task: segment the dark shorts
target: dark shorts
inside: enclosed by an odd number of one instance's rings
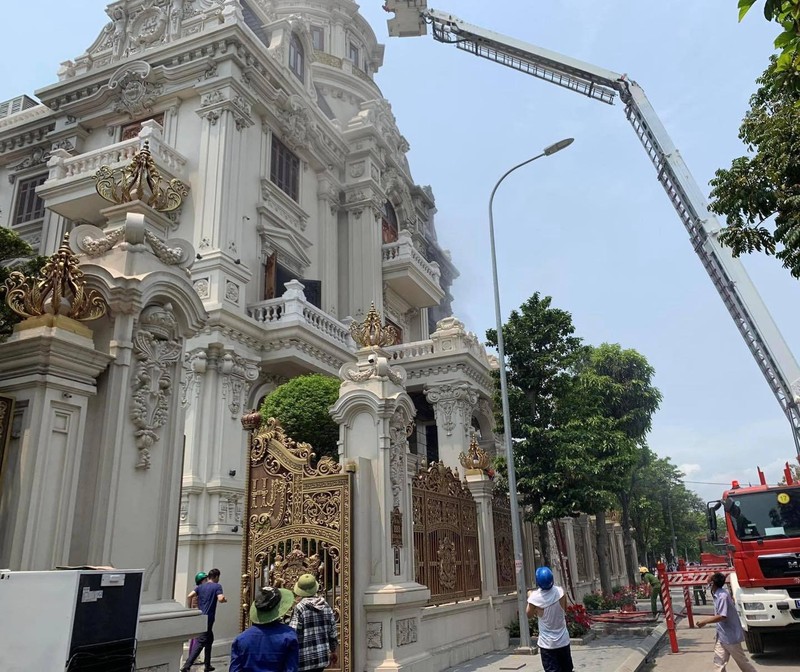
[[[539,651],[544,672],[574,672],[573,662],[572,662],[570,646],[567,646],[555,649],[550,649],[540,648]]]

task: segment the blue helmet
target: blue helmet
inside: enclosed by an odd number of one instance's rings
[[[536,584],[543,590],[548,590],[553,587],[554,581],[553,573],[549,567],[543,566],[538,568],[535,573]]]

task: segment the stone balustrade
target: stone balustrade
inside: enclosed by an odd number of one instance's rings
[[[253,319],[267,327],[273,326],[277,327],[298,323],[334,341],[341,347],[354,352],[355,346],[348,329],[345,325],[307,301],[303,292],[304,286],[297,279],[286,283],[286,292],[280,297],[252,304],[247,307],[247,313]]]
[[[382,257],[384,264],[395,262],[413,263],[419,269],[434,283],[438,285],[440,280],[441,273],[438,263],[434,262],[428,262],[414,246],[410,236],[407,232],[401,231],[397,241],[387,243],[382,246]]]
[[[145,141],[149,142],[149,149],[157,165],[173,176],[184,180],[186,176],[186,158],[164,142],[161,125],[152,120],[143,122],[141,131],[136,137],[74,156],[63,150],[57,149],[52,152],[48,165],[50,170],[48,180],[57,180],[92,176],[103,166],[117,167],[129,163],[134,155],[143,145]]]

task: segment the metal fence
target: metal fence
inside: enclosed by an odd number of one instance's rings
[[[416,581],[428,587],[432,593],[429,604],[433,605],[481,596],[481,579],[477,523],[477,508],[470,491],[459,481],[457,473],[440,463],[433,463],[426,469],[421,470],[413,480],[412,494],[414,550]]]

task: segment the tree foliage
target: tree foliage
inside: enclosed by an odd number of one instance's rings
[[[278,419],[288,435],[296,441],[309,443],[318,457],[329,456],[338,460],[338,449],[339,427],[329,414],[329,410],[339,397],[339,380],[331,377],[317,374],[311,374],[294,378],[278,387],[266,397],[259,412],[264,420],[273,417]]]
[[[8,228],[0,227],[0,287],[4,287],[5,281],[13,271],[17,270],[29,276],[36,276],[47,259],[43,257],[34,257],[32,248],[15,232]],[[12,332],[14,326],[22,319],[8,307],[5,298],[5,292],[1,290],[2,301],[0,305],[0,342],[4,341]]]
[[[767,70],[758,81],[760,87],[751,98],[750,105],[740,128],[739,136],[748,148],[749,155],[734,159],[730,168],[718,170],[711,182],[711,210],[726,217],[728,226],[720,232],[719,241],[730,247],[734,256],[757,251],[775,255],[795,277],[800,277],[800,104],[800,91],[781,86],[772,70]],[[774,215],[774,231],[764,225]]]
[[[763,13],[766,20],[775,23],[780,27],[781,31],[774,41],[774,46],[778,53],[770,68],[780,85],[787,85],[791,88],[797,88],[800,84],[800,21],[800,0],[764,0]],[[753,6],[757,4],[758,0],[738,0],[739,21],[743,20]]]

